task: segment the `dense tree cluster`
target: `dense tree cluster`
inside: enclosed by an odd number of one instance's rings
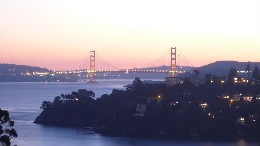
[[[43,102],[41,107],[43,111],[40,117],[38,117],[37,121],[40,121],[44,119],[45,123],[54,124],[58,124],[68,126],[90,125],[95,118],[96,114],[95,105],[96,104],[94,99],[92,98],[96,95],[91,91],[89,91],[82,89],[81,89],[77,91],[79,92],[73,92],[70,94],[65,94],[67,95],[61,94],[61,95],[54,98],[53,102],[47,101]]]
[[[0,108],[0,145],[8,146],[12,145],[11,144],[10,140],[13,138],[18,136],[18,135],[15,129],[11,127],[15,126],[14,125],[14,121],[11,120],[9,116],[9,112],[5,110],[1,110]]]
[[[256,66],[253,71],[252,76],[253,79],[257,79],[260,80],[260,72],[257,66]]]

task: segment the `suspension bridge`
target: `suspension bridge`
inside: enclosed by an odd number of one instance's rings
[[[176,47],[171,47],[170,50],[168,49],[163,53],[164,54],[149,64],[142,68],[122,69],[115,66],[109,62],[107,61],[102,57],[94,50],[90,51],[89,58],[88,56],[87,60],[82,61],[90,66],[88,67],[84,67],[87,68],[87,76],[89,80],[88,82],[91,83],[95,83],[96,81],[96,74],[99,73],[167,73],[169,77],[174,77],[178,74],[185,73],[185,71],[179,70],[177,68],[177,57],[179,58],[178,59],[183,61],[187,66],[193,66],[183,54],[179,51],[177,53],[177,51]],[[160,65],[169,66],[169,68],[167,69],[154,69],[154,67],[157,67],[159,63],[163,61],[163,60],[167,59],[167,63],[164,62],[164,63]]]

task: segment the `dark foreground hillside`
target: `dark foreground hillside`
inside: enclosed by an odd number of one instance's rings
[[[35,123],[62,126],[85,127],[92,127],[98,133],[106,135],[131,136],[157,138],[213,139],[226,140],[233,140],[237,138],[243,138],[257,141],[260,136],[260,85],[244,85],[212,84],[194,85],[188,82],[169,87],[164,84],[153,85],[149,84],[142,84],[142,82],[134,82],[134,86],[125,90],[115,90],[109,95],[105,94],[100,98],[94,99],[95,94],[91,91],[81,89],[76,92],[69,94],[57,96],[52,102],[48,101],[44,101],[42,105],[43,112],[35,119]]]

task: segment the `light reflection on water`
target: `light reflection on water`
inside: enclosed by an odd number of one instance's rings
[[[237,142],[231,143],[201,142],[190,142],[172,141],[150,140],[134,138],[108,137],[101,136],[97,134],[78,134],[75,128],[67,128],[48,126],[33,124],[33,120],[38,116],[41,111],[40,107],[43,100],[48,100],[52,101],[54,97],[63,93],[68,93],[82,89],[92,90],[96,93],[96,97],[100,97],[103,93],[109,94],[115,88],[123,88],[123,86],[132,82],[132,80],[99,80],[97,84],[75,83],[0,83],[0,108],[9,110],[11,117],[15,122],[15,129],[17,130],[19,137],[15,139],[12,139],[12,144],[16,144],[19,146],[70,146],[74,145],[77,146],[83,145],[84,146],[260,146],[257,144],[249,144],[243,140]]]

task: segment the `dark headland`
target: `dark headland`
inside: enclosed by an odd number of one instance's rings
[[[158,84],[145,84],[137,77],[131,86],[124,90],[113,90],[110,95],[105,94],[99,98],[94,98],[95,94],[91,91],[83,89],[68,94],[55,97],[53,101],[44,101],[41,108],[43,110],[39,116],[35,119],[35,123],[49,125],[77,127],[92,127],[96,132],[104,135],[125,136],[176,139],[216,140],[234,140],[242,138],[252,141],[259,141],[260,133],[260,80],[259,71],[256,77],[246,80],[243,78],[236,78],[237,73],[232,74],[232,69],[231,69],[227,80],[221,77],[207,75],[203,83],[194,83],[195,78],[186,78],[180,83],[172,85],[167,85],[166,83]]]

